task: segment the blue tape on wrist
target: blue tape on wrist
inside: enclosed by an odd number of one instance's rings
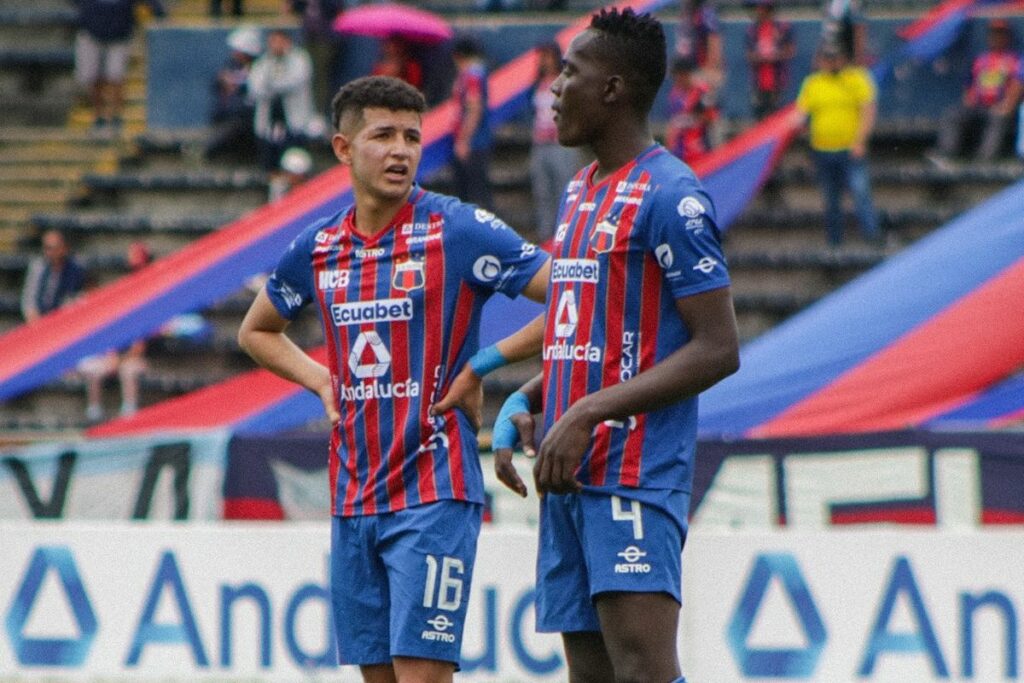
[[[511,416],[520,413],[530,413],[529,399],[524,393],[517,391],[510,395],[503,404],[496,419],[492,432],[492,450],[503,448],[513,449],[519,439],[518,430],[511,421]]]
[[[508,364],[508,360],[501,354],[496,345],[492,345],[480,350],[470,358],[469,363],[475,373],[480,377],[484,376],[495,370]]]

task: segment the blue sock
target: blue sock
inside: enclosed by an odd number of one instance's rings
[[[671,683],[686,683],[686,680],[684,676],[682,676],[670,682]]]

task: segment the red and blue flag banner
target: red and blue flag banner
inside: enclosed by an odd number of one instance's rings
[[[742,349],[740,371],[702,395],[700,426],[703,433],[768,437],[898,429],[925,424],[956,409],[990,386],[1015,373],[1024,363],[1024,317],[1014,314],[1024,296],[1024,181],[1013,185],[757,339]]]

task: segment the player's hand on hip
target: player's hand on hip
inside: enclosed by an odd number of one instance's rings
[[[591,438],[593,427],[584,420],[581,413],[570,409],[555,423],[542,442],[534,471],[535,484],[539,493],[576,493],[582,490],[582,485],[575,476]]]
[[[431,415],[436,416],[441,415],[455,408],[460,408],[467,416],[475,429],[479,429],[482,423],[483,390],[482,380],[472,369],[468,363],[461,370],[448,389],[435,404],[430,407],[429,411]]]
[[[524,453],[529,457],[535,457],[534,440],[535,423],[530,412],[528,397],[521,392],[515,392],[505,400],[496,420],[492,433],[492,447],[495,458],[495,472],[498,479],[508,488],[523,497],[528,494],[526,486],[513,465],[513,449],[517,442],[522,442]]]
[[[326,382],[321,383],[317,388],[316,392],[320,399],[324,407],[326,415],[329,420],[331,425],[337,425],[340,421],[340,414],[330,378],[329,376]]]

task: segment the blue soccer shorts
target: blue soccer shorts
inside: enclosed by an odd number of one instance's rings
[[[458,664],[477,543],[482,520],[482,505],[460,501],[446,500],[377,515],[332,518],[331,567],[331,593],[339,663],[359,665],[387,664],[396,656],[447,661]]]
[[[636,491],[620,489],[621,495],[587,491],[577,494],[545,495],[541,502],[539,545],[537,563],[537,631],[542,632],[600,631],[594,597],[603,592],[667,593],[681,604],[681,555],[686,533],[686,519],[690,495],[675,491]],[[645,502],[625,495],[647,497]]]

